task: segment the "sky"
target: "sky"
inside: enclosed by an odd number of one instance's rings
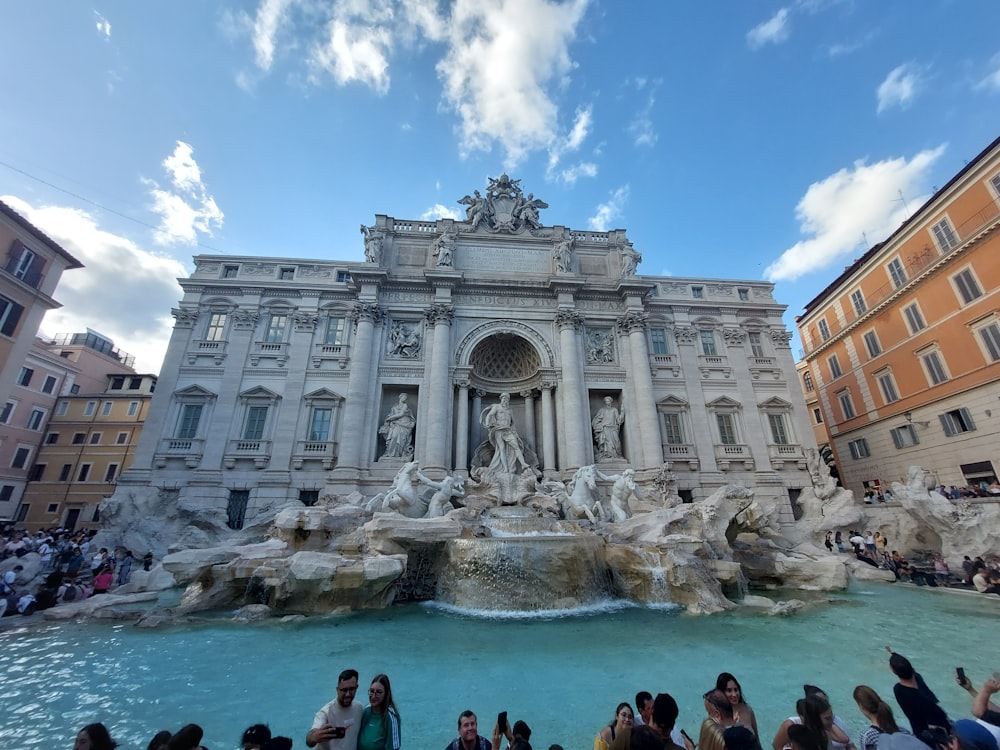
[[[137,370],[158,372],[182,292],[175,279],[191,274],[198,253],[363,261],[360,225],[383,213],[403,220],[465,216],[458,199],[505,171],[547,204],[541,222],[595,230],[624,229],[643,258],[639,274],[774,281],[789,329],[806,304],[863,251],[882,240],[999,134],[1000,126],[1000,4],[994,0],[561,0],[150,0],[95,3],[36,0],[0,4],[0,197],[86,264],[64,274],[55,296],[64,306],[47,314],[41,330],[47,336],[93,328],[136,357]]]

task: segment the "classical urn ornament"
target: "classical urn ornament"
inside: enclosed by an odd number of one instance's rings
[[[476,189],[472,196],[467,195],[457,201],[466,206],[467,222],[470,226],[465,231],[474,231],[481,226],[494,233],[515,233],[540,229],[539,210],[549,207],[547,203],[535,198],[532,192],[525,197],[520,186],[520,180],[513,180],[505,173],[497,178],[490,178],[485,197]]]

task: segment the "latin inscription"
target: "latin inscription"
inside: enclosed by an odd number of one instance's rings
[[[551,273],[551,257],[548,251],[522,248],[461,246],[455,254],[455,266],[462,269],[506,271],[522,271],[544,273]]]

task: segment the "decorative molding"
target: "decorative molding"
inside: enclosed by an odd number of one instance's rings
[[[315,331],[320,316],[315,313],[296,312],[292,315],[295,330],[302,332],[311,332]]]
[[[570,327],[575,330],[580,330],[584,321],[584,315],[575,310],[561,309],[556,312],[554,320],[558,327],[562,330]]]
[[[384,313],[377,303],[356,302],[351,311],[351,319],[355,326],[363,321],[375,324],[381,322],[384,316]]]
[[[792,332],[781,329],[770,329],[769,334],[773,342],[777,348],[791,349],[790,342],[793,336]]]
[[[725,327],[722,330],[722,334],[724,341],[727,346],[735,346],[742,345],[747,335],[747,331],[739,328]]]
[[[175,328],[184,329],[190,329],[194,327],[199,317],[199,311],[183,308],[174,308],[170,311],[175,320]]]
[[[432,305],[424,311],[424,315],[427,321],[433,326],[442,323],[446,325],[450,325],[454,317],[454,307],[448,304],[440,303]]]
[[[694,344],[697,337],[697,332],[692,326],[675,326],[674,331],[675,338],[678,344]]]
[[[637,331],[645,331],[647,326],[648,314],[641,312],[629,312],[617,320],[616,324],[620,332],[630,334]]]
[[[253,330],[255,327],[260,317],[260,312],[257,310],[250,310],[237,308],[232,311],[233,324],[234,330]]]

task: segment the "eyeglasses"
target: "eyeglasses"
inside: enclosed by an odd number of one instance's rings
[[[338,693],[356,693],[358,689],[357,686],[351,686],[349,687],[338,687],[337,690]]]
[[[372,688],[368,690],[368,694],[372,696],[383,695],[385,690]]]

